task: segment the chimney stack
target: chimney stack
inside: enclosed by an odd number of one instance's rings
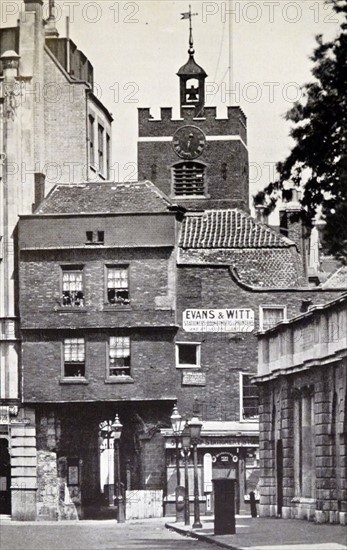
[[[256,207],[255,205],[256,220],[261,223],[268,224],[268,215],[264,214],[265,210],[266,207],[262,205],[257,205]]]
[[[25,7],[25,11],[28,12],[37,12],[38,16],[42,19],[43,13],[43,0],[24,0]]]
[[[287,237],[295,243],[302,258],[303,266],[305,277],[307,277],[308,249],[308,239],[307,228],[305,228],[301,215],[303,211],[303,208],[300,203],[301,195],[301,191],[295,188],[283,190],[283,204],[279,211],[280,223],[280,232],[283,236]]]

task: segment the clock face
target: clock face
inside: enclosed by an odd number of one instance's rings
[[[204,134],[198,127],[192,126],[187,125],[180,128],[176,131],[173,137],[173,148],[176,154],[180,157],[188,160],[193,159],[199,157],[202,153],[205,147],[206,143],[206,138]]]

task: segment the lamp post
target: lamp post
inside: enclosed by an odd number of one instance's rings
[[[111,463],[110,459],[111,439],[113,439],[113,431],[111,425],[111,421],[107,421],[107,424],[104,425],[101,430],[100,435],[102,439],[102,443],[100,446],[101,454],[103,451],[107,451],[107,471],[108,475],[107,494],[107,499],[109,506],[114,506],[114,497],[110,481]]]
[[[200,519],[199,493],[198,474],[197,447],[200,437],[201,430],[202,424],[198,417],[197,401],[195,401],[193,412],[193,417],[189,423],[191,439],[191,442],[193,446],[194,475],[194,519],[193,528],[201,528],[202,526]]]
[[[185,483],[184,506],[184,511],[185,525],[190,525],[189,495],[189,491],[188,470],[188,458],[190,454],[191,437],[190,432],[190,428],[188,422],[186,421],[184,428],[182,432],[182,448],[184,456],[185,476]]]
[[[170,418],[174,437],[175,437],[176,455],[176,479],[177,479],[176,483],[177,487],[180,486],[180,476],[179,453],[179,438],[181,434],[181,416],[178,411],[177,406],[178,405],[174,405],[172,414]]]
[[[117,522],[122,523],[125,521],[125,516],[124,501],[121,489],[120,474],[120,464],[119,443],[123,426],[120,422],[118,414],[117,413],[111,427],[113,431],[114,445],[114,499],[117,506]]]

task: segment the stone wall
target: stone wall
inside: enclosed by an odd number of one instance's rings
[[[346,373],[346,359],[342,359],[338,362],[324,367],[314,366],[307,371],[276,378],[270,381],[260,383],[260,443],[261,493],[260,516],[272,516],[281,515],[286,518],[308,519],[316,522],[347,523],[347,485],[346,466],[347,462],[346,411],[346,392],[347,388]],[[310,426],[312,444],[310,449],[305,448],[303,417],[299,414],[301,401],[308,395],[312,403],[312,419]],[[278,473],[279,469],[278,448],[279,440],[283,448],[283,495],[282,510],[278,509]],[[308,452],[312,457],[312,464],[302,462]],[[307,483],[307,478],[313,479],[311,490]]]

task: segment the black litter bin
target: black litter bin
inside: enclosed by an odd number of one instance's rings
[[[236,533],[235,524],[235,489],[236,479],[213,479],[214,497],[214,535],[234,534]]]

